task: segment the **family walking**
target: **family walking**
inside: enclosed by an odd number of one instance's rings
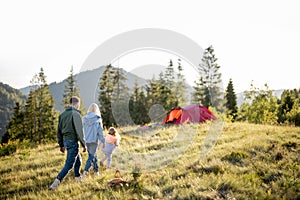
[[[84,178],[88,173],[92,166],[95,174],[99,175],[98,161],[97,154],[97,149],[102,148],[104,155],[100,162],[100,166],[104,166],[104,161],[108,160],[105,167],[110,169],[113,150],[119,145],[121,138],[116,129],[112,127],[108,129],[108,134],[104,138],[103,131],[103,127],[99,108],[97,104],[93,103],[89,106],[87,114],[81,119],[79,108],[80,108],[80,99],[77,97],[71,97],[69,103],[69,105],[59,117],[58,120],[57,137],[61,152],[64,153],[67,149],[67,155],[64,167],[61,170],[52,184],[49,189],[52,190],[56,189],[63,179],[73,167],[74,169],[75,181],[81,182],[80,168],[82,163],[82,159],[79,150],[79,142],[83,148],[83,152],[88,151],[88,159],[87,159],[82,177]]]

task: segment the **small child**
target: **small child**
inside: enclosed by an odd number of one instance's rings
[[[106,168],[110,168],[112,159],[112,154],[115,148],[115,147],[119,146],[120,140],[121,138],[119,134],[115,128],[114,127],[110,127],[108,133],[105,138],[105,144],[102,150],[105,155],[101,160],[100,163],[101,166],[105,165],[103,163],[107,158],[107,163]]]

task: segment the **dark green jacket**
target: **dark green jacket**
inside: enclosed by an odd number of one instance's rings
[[[64,147],[63,140],[63,139],[67,139],[73,141],[79,141],[84,148],[86,145],[83,130],[82,120],[80,115],[80,111],[77,110],[71,106],[69,106],[64,112],[60,114],[59,118],[58,127],[57,133],[58,143],[60,147]]]

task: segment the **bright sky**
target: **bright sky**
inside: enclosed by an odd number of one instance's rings
[[[221,69],[223,84],[227,86],[229,78],[232,78],[236,93],[249,89],[252,79],[258,88],[267,82],[271,89],[291,89],[300,87],[298,71],[300,64],[299,56],[300,38],[300,20],[299,3],[295,1],[254,0],[248,1],[231,0],[223,1],[186,1],[162,0],[142,1],[138,0],[116,1],[37,1],[0,1],[0,81],[17,88],[28,86],[33,75],[39,72],[40,67],[44,68],[48,83],[61,81],[68,76],[72,64],[75,74],[79,72],[84,61],[93,50],[107,40],[116,35],[139,28],[158,28],[172,30],[188,37],[204,48],[212,45],[215,49],[215,53]],[[162,64],[166,64],[164,60]]]

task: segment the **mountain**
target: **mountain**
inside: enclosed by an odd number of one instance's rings
[[[156,64],[146,64],[148,65],[144,65],[137,67],[130,71],[130,73],[132,73],[144,79],[148,80],[155,79],[159,79],[160,73],[165,73],[167,67],[162,65]],[[186,83],[185,85],[187,89],[187,93],[188,93],[187,97],[190,101],[191,97],[191,95],[194,91],[193,87],[186,81]],[[174,81],[178,81],[176,77]],[[175,71],[176,74],[179,71]]]
[[[98,102],[98,82],[105,68],[106,67],[102,66],[93,70],[81,72],[75,75],[74,76],[80,90],[80,94],[86,109],[89,105],[94,102]],[[145,85],[149,79],[152,79],[153,77],[158,78],[159,73],[165,70],[163,66],[155,65],[147,65],[140,67],[129,72],[123,71],[127,79],[126,83],[129,88],[133,88],[134,83],[137,79],[138,85]],[[62,112],[63,108],[61,104],[62,101],[64,88],[66,84],[66,79],[58,83],[56,82],[49,84],[49,89],[56,103],[56,109]],[[244,92],[240,93],[237,93],[237,103],[239,107],[244,101]],[[278,98],[281,98],[281,95],[284,90],[282,89],[280,90],[273,90],[273,94]],[[30,90],[30,86],[20,89],[23,94],[28,95]],[[190,95],[193,91],[193,89],[188,83],[187,85],[188,92]]]
[[[154,64],[147,64],[149,65],[144,65],[137,67],[130,71],[130,73],[132,73],[144,79],[149,80],[154,79],[152,78],[158,79],[160,73],[164,73],[165,72],[167,67],[162,65]]]
[[[26,100],[26,96],[23,94],[17,89],[15,89],[8,85],[1,82],[0,83],[0,138],[3,136],[6,130],[6,127],[13,112],[13,110],[16,104],[16,102],[18,102],[22,105],[24,104]]]
[[[74,75],[74,78],[77,82],[78,87],[80,91],[80,95],[84,104],[85,108],[88,108],[89,105],[94,102],[98,102],[98,85],[99,79],[102,75],[102,74],[105,69],[104,65],[100,67],[95,69],[82,72],[78,73],[79,74]],[[63,111],[64,108],[61,104],[63,96],[64,88],[66,84],[66,79],[61,82],[57,83],[56,82],[49,84],[49,89],[54,99],[56,104],[55,108],[60,111]],[[123,71],[127,79],[126,83],[129,88],[132,89],[136,80],[139,85],[145,85],[147,81],[146,80],[135,75],[129,72]],[[30,88],[31,87],[26,87],[19,90],[25,95],[29,94]]]

